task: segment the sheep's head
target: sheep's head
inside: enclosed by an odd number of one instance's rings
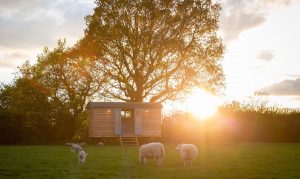
[[[182,146],[182,144],[178,144],[176,148],[177,151],[181,151],[180,150]]]
[[[85,161],[88,154],[89,153],[85,153],[83,156],[83,161]]]
[[[84,152],[86,151],[81,150],[78,155],[79,155],[79,158],[81,158],[85,160],[86,156],[87,158],[88,153]]]

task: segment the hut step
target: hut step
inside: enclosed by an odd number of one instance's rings
[[[139,146],[138,139],[136,136],[129,137],[127,136],[120,136],[120,142],[121,146]]]

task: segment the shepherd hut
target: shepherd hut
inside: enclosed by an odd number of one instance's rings
[[[153,103],[131,102],[90,102],[88,105],[88,133],[89,137],[97,138],[110,137],[120,137],[121,143],[126,141],[126,139],[130,140],[130,137],[134,137],[137,142],[137,137],[161,137],[161,115],[162,105],[159,103]]]

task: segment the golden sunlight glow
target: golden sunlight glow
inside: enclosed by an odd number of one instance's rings
[[[204,120],[216,114],[220,100],[215,96],[201,89],[194,89],[192,93],[188,98],[186,102],[187,111],[191,112],[194,115],[200,119],[198,120]]]

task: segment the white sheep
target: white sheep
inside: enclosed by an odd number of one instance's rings
[[[100,142],[96,145],[99,147],[103,147],[104,145],[104,143],[102,142]]]
[[[88,154],[89,153],[84,152],[86,151],[81,150],[78,154],[78,159],[80,164],[83,164],[84,163],[86,158]]]
[[[181,160],[183,160],[183,163],[185,167],[187,163],[190,163],[190,166],[192,166],[192,161],[195,160],[198,154],[198,150],[196,146],[192,144],[178,144],[176,148],[180,153]]]
[[[70,143],[66,143],[66,145],[71,145],[71,152],[76,153],[74,152],[79,152],[83,150],[80,144]]]
[[[165,154],[164,145],[161,143],[157,142],[153,142],[151,143],[145,144],[140,147],[139,150],[139,162],[145,165],[147,165],[147,160],[150,159],[155,159],[157,163],[157,165],[163,165],[163,161]]]

